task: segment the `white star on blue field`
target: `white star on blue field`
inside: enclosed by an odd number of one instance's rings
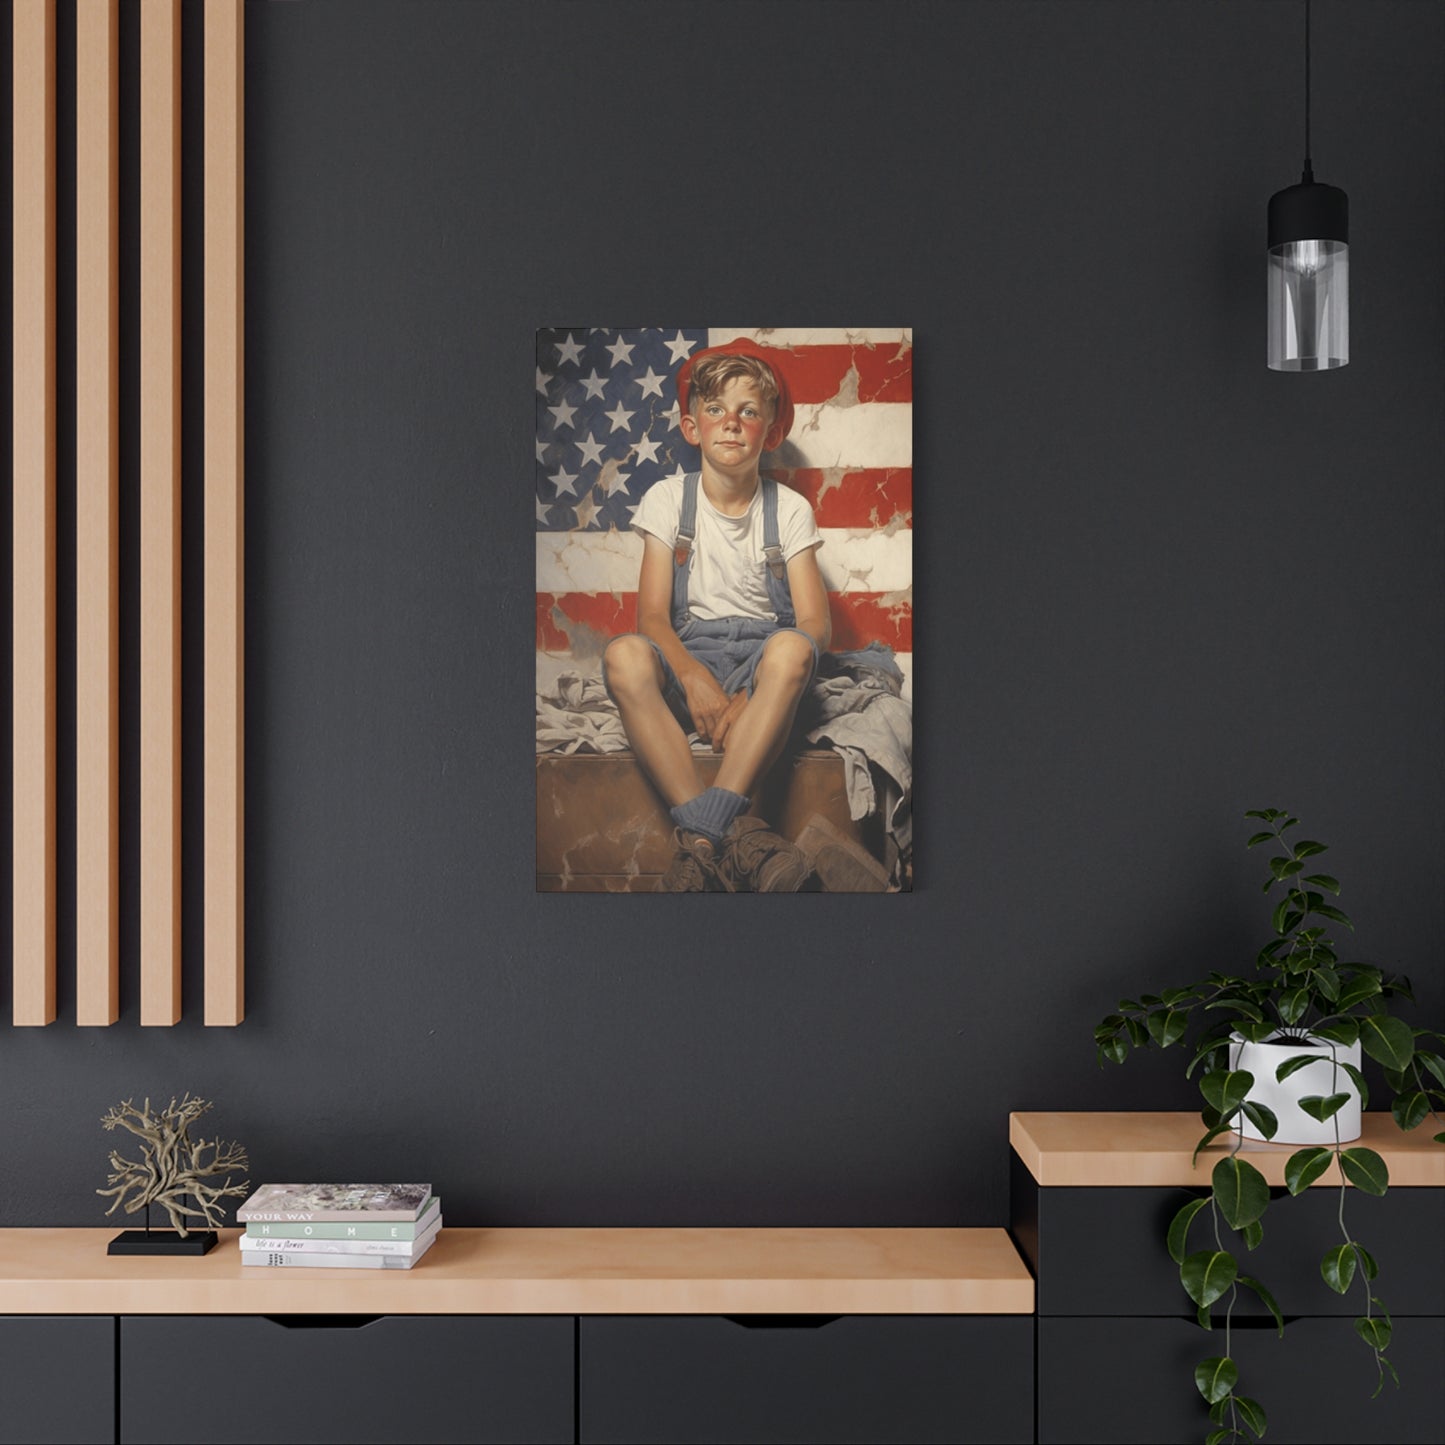
[[[707,344],[707,329],[656,328],[628,329],[564,328],[537,331],[536,527],[538,531],[628,530],[643,493],[658,479],[685,470],[695,459],[679,432],[675,375],[684,360]]]

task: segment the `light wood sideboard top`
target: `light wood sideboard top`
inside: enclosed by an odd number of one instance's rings
[[[1030,1314],[1035,1290],[1028,1270],[1002,1228],[443,1229],[436,1243],[411,1270],[242,1267],[237,1230],[223,1230],[220,1244],[205,1257],[110,1257],[104,1250],[117,1229],[0,1229],[0,1314],[913,1314]]]
[[[1197,1112],[1031,1112],[1010,1114],[1010,1142],[1037,1182],[1045,1186],[1103,1187],[1118,1186],[1207,1186],[1215,1163],[1233,1148],[1234,1136],[1226,1133],[1200,1153],[1197,1165],[1191,1162],[1195,1144],[1205,1131]],[[1377,1151],[1386,1161],[1392,1186],[1445,1188],[1445,1147],[1432,1141],[1436,1129],[1429,1120],[1410,1133],[1401,1133],[1388,1112],[1367,1112],[1363,1117],[1363,1134],[1354,1143]],[[1284,1185],[1284,1162],[1301,1146],[1244,1140],[1239,1149],[1273,1187]],[[1339,1186],[1340,1177],[1333,1164],[1311,1187]]]

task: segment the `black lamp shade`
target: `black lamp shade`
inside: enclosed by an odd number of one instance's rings
[[[1315,182],[1302,182],[1279,191],[1270,197],[1268,211],[1268,245],[1270,249],[1291,242],[1309,240],[1331,240],[1348,244],[1348,196],[1341,188]]]

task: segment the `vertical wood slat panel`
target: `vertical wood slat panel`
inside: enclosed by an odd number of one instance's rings
[[[56,463],[55,178],[55,0],[13,0],[13,373],[13,700],[13,1018],[16,1025],[45,1025],[55,1019],[56,871],[55,467]]]
[[[76,13],[76,915],[77,1024],[107,1026],[118,1018],[119,741],[118,737],[118,0],[81,0]]]
[[[141,0],[140,19],[140,512],[140,882],[141,1024],[170,1025],[179,1020],[181,1003],[180,942],[181,877],[180,830],[180,378],[180,0]]]
[[[205,1024],[236,1025],[244,1018],[244,453],[243,289],[244,219],[244,0],[207,0],[205,19],[204,463],[205,475],[205,825]]]

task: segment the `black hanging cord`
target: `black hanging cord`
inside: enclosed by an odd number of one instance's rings
[[[1305,0],[1305,154],[1303,179],[1306,184],[1314,181],[1312,166],[1310,127],[1311,72],[1310,53],[1311,49],[1310,36],[1311,0]]]

